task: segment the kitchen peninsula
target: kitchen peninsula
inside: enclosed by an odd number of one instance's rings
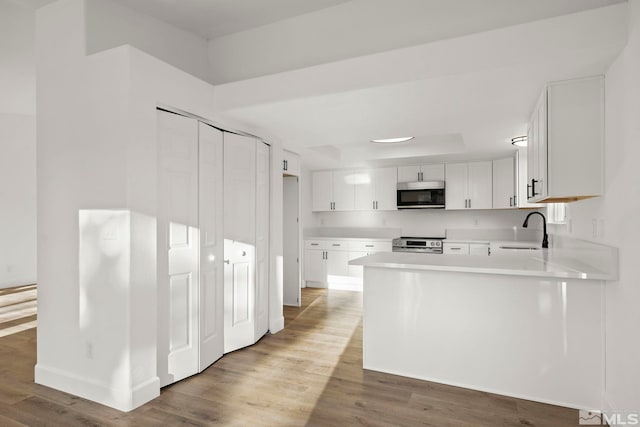
[[[367,369],[576,408],[601,408],[604,379],[604,313],[603,292],[606,281],[616,279],[618,253],[613,248],[590,244],[577,249],[568,247],[533,251],[527,254],[480,256],[433,255],[402,253],[379,253],[351,261],[352,265],[364,265],[364,330],[363,366]]]

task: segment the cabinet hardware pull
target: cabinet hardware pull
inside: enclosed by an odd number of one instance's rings
[[[536,193],[535,192],[535,184],[536,180],[532,178],[531,183],[532,193],[532,197],[535,197]]]
[[[365,247],[369,248],[373,248],[375,246],[373,245],[365,245]]]
[[[471,208],[471,199],[469,199],[469,208]]]
[[[230,264],[230,260],[229,259],[225,259],[224,262],[226,264]]]
[[[513,197],[510,197],[509,201],[510,199],[510,207],[514,206],[513,205]]]
[[[378,207],[378,201],[375,201],[375,208],[377,211]]]
[[[341,244],[332,244],[332,246],[337,247],[341,246]]]
[[[376,210],[375,209],[375,201],[372,201],[372,209]]]
[[[316,243],[311,243],[311,246],[317,246],[320,244]]]

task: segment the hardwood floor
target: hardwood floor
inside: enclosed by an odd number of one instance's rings
[[[129,413],[124,413],[33,383],[36,342],[35,328],[0,338],[0,426],[199,426],[218,425],[241,426],[417,426],[575,426],[578,420],[578,411],[369,371],[362,370],[361,293],[308,288],[304,290],[301,308],[284,307],[286,329],[277,334],[266,336],[254,346],[228,354],[202,373],[165,388],[159,398]]]

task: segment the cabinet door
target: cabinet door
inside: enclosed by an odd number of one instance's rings
[[[332,179],[332,171],[320,171],[318,172],[313,172],[312,177],[312,211],[330,211],[333,202]]]
[[[375,187],[375,206],[376,210],[397,210],[397,173],[396,168],[382,168],[374,170],[373,174]]]
[[[284,174],[287,175],[299,176],[300,172],[300,158],[298,154],[285,150],[283,150],[283,163],[282,165]]]
[[[327,276],[348,276],[349,274],[348,268],[349,254],[346,250],[326,250],[326,272]]]
[[[489,256],[490,254],[489,247],[491,246],[487,243],[470,243],[469,246],[469,254],[472,255]]]
[[[515,169],[515,160],[512,156],[507,158],[493,161],[493,177],[492,181],[493,185],[493,202],[492,207],[495,209],[506,209],[516,207],[515,200],[515,196],[516,192],[515,187],[516,182]]]
[[[537,174],[535,186],[536,199],[544,199],[547,195],[547,98],[545,93],[537,111],[538,116],[537,123],[537,142],[536,146],[537,154]]]
[[[304,280],[307,281],[322,283],[326,283],[326,275],[324,255],[326,251],[322,250],[314,250],[308,249],[304,251]]]
[[[412,182],[419,181],[421,169],[420,166],[415,166],[399,166],[397,169],[397,182]]]
[[[375,210],[375,170],[361,170],[363,171],[358,171],[353,174],[353,179],[355,203],[355,210],[366,211]]]
[[[485,162],[474,162],[468,164],[468,194],[469,202],[468,207],[472,209],[492,209],[492,161],[487,161]]]
[[[467,182],[468,180],[467,163],[452,163],[450,164],[446,164],[445,170],[446,174],[445,181],[445,201],[446,209],[450,210],[459,209],[465,209],[467,205]]]
[[[334,210],[337,211],[352,211],[355,207],[355,187],[356,177],[353,171],[333,171],[333,181],[332,179]]]
[[[445,180],[445,164],[430,164],[428,165],[423,165],[421,168],[422,173],[421,174],[422,181],[441,181]]]

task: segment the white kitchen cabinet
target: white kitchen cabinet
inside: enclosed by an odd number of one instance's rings
[[[312,211],[330,211],[333,207],[333,173],[330,171],[320,171],[312,173]]]
[[[355,188],[353,179],[354,175],[353,171],[341,171],[333,171],[333,200],[334,204],[333,209],[335,211],[347,211],[354,210],[355,204]]]
[[[380,252],[392,252],[392,241],[383,241],[377,240],[373,241],[355,240],[350,240],[348,245],[349,251],[349,261],[355,259]],[[363,266],[354,266],[348,265],[349,272],[349,276],[363,278]]]
[[[517,168],[517,195],[516,199],[518,208],[535,208],[544,207],[544,204],[534,203],[530,202],[527,197],[528,194],[527,177],[528,164],[527,147],[522,147],[517,150],[516,156]]]
[[[495,209],[510,209],[517,208],[516,167],[516,157],[508,157],[506,158],[493,161],[493,174],[492,178],[493,192],[493,200],[492,207]]]
[[[355,209],[354,171],[318,171],[312,173],[312,211],[348,211]]]
[[[492,209],[492,161],[484,161],[482,162],[460,163],[454,163],[446,164],[445,173],[446,209],[450,210],[465,209]]]
[[[299,176],[301,171],[300,158],[298,154],[292,152],[287,150],[283,150],[283,155],[282,170],[284,175]]]
[[[371,210],[396,210],[397,172],[396,168],[381,168],[359,171],[354,174],[355,200],[355,209],[364,211]]]
[[[444,241],[443,244],[443,254],[448,255],[475,255],[486,256],[490,255],[490,244],[487,242],[448,242]]]
[[[350,277],[362,278],[362,267],[347,265],[350,260],[358,258],[374,253],[392,250],[392,240],[334,239],[320,239],[306,239],[304,243],[304,269],[303,276],[308,286],[326,286],[332,280],[340,281]]]
[[[528,199],[532,202],[568,202],[603,195],[604,97],[604,78],[600,76],[550,83],[541,96],[531,117],[528,132],[528,169],[527,174],[529,190]]]
[[[490,254],[490,245],[487,241],[487,243],[469,243],[469,255],[489,256]]]
[[[455,243],[443,242],[443,255],[469,255],[469,243]]]
[[[400,166],[397,169],[397,182],[433,181],[443,181],[445,178],[445,164],[429,164],[427,165],[422,165]]]

